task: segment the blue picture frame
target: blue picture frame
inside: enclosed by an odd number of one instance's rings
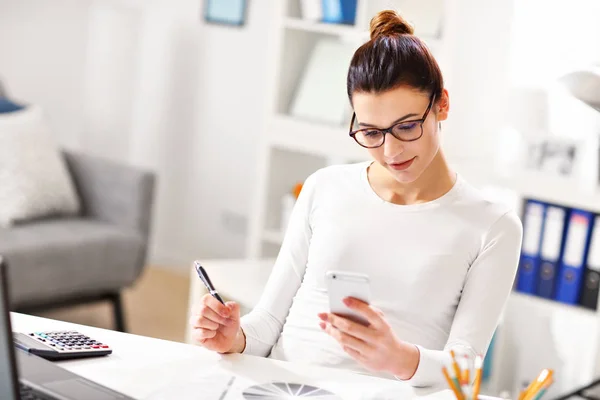
[[[245,22],[247,10],[247,0],[205,0],[204,17],[206,22],[220,24],[236,26],[243,26]]]

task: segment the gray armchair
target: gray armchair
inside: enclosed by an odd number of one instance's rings
[[[6,259],[10,268],[11,308],[15,311],[30,313],[46,309],[97,301],[110,300],[113,305],[116,329],[122,331],[126,330],[121,294],[122,289],[131,285],[140,276],[145,264],[154,194],[155,174],[85,155],[64,151],[64,156],[81,201],[82,211],[79,216],[49,218],[22,223],[8,229],[0,229],[0,252]]]

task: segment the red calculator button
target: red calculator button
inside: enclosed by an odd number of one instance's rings
[[[100,346],[103,348],[109,348],[109,346]]]
[[[101,347],[99,346],[91,346],[96,349]]]

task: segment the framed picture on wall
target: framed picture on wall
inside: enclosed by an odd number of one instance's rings
[[[220,24],[237,26],[241,26],[245,24],[247,4],[247,0],[205,0],[204,13],[204,18],[206,22]]]

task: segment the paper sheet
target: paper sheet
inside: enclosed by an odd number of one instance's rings
[[[215,400],[222,400],[239,399],[241,393],[246,387],[251,386],[253,382],[224,371],[218,370],[213,372],[187,376],[186,379],[175,380],[145,399],[148,400],[168,400],[172,399],[185,400],[194,400],[198,399]]]

